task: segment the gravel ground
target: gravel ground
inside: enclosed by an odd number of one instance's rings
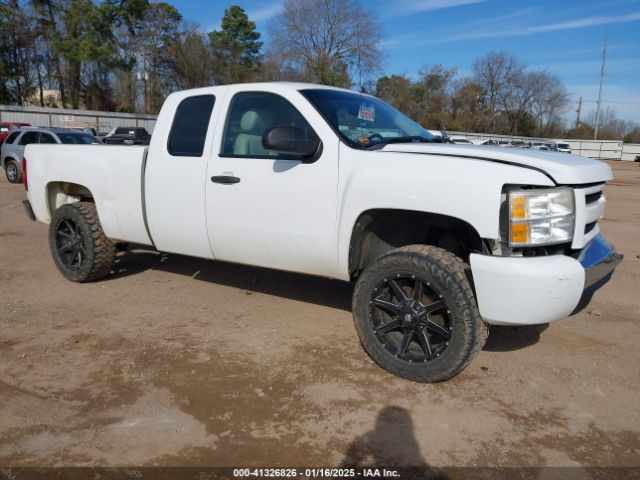
[[[487,346],[464,372],[446,383],[425,386],[396,378],[377,367],[364,352],[357,339],[350,312],[351,285],[337,281],[207,261],[135,248],[120,257],[117,272],[105,281],[79,285],[64,280],[53,265],[48,248],[47,226],[27,220],[20,203],[24,196],[23,188],[0,181],[0,466],[325,466],[354,465],[555,467],[640,467],[640,352],[640,244],[640,169],[637,164],[612,162],[615,178],[606,189],[607,213],[600,228],[626,257],[611,281],[582,313],[547,326],[493,328]]]

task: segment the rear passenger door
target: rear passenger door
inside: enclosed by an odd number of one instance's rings
[[[219,99],[213,94],[196,94],[190,92],[171,95],[166,101],[151,138],[144,179],[144,197],[149,231],[155,246],[162,251],[212,258],[212,254],[206,227],[205,196],[207,161],[211,153],[214,120],[219,110]],[[163,116],[165,112],[173,112],[173,116],[169,118]]]

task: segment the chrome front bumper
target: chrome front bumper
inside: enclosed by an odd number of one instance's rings
[[[609,280],[614,270],[623,259],[623,255],[615,252],[613,248],[601,235],[597,235],[578,255],[577,259],[585,270],[585,290],[590,288],[598,284],[602,285]]]

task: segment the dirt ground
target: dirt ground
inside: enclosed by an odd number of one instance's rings
[[[626,258],[613,277],[584,312],[550,325],[523,328],[493,327],[487,346],[464,372],[448,382],[431,385],[416,384],[387,374],[369,359],[358,342],[350,314],[351,286],[342,282],[133,249],[121,257],[116,274],[104,281],[81,285],[65,281],[54,266],[49,253],[46,226],[28,221],[22,209],[23,187],[0,182],[0,466],[335,466],[351,464],[434,466],[640,467],[640,168],[637,164],[612,162],[616,178],[606,188],[607,212],[600,229]]]

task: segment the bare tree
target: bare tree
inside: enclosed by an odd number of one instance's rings
[[[569,96],[563,83],[557,76],[546,72],[541,72],[539,79],[539,83],[538,88],[532,101],[531,110],[533,114],[537,119],[539,132],[538,135],[543,136],[553,136],[555,127],[559,126],[562,122],[561,115],[566,110],[569,103]]]
[[[280,62],[284,69],[295,73],[298,79],[331,85],[350,86],[356,75],[365,77],[377,70],[381,57],[378,45],[381,28],[374,13],[364,8],[358,0],[286,0],[281,14],[272,20],[269,26],[269,34],[272,40],[270,56]]]
[[[172,56],[174,60],[172,72],[173,82],[178,89],[184,89],[202,87],[213,84],[213,62],[210,51],[207,46],[207,39],[205,35],[199,32],[196,24],[185,23],[179,34],[179,40],[170,46]]]
[[[522,64],[512,55],[506,52],[492,52],[475,61],[473,67],[474,81],[483,88],[485,95],[484,104],[485,102],[487,119],[484,128],[487,131],[493,131],[496,124],[496,119],[502,98],[504,98],[505,92],[516,77],[522,75],[524,68]]]

